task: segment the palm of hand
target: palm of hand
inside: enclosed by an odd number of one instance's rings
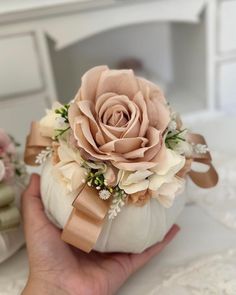
[[[115,293],[130,275],[163,249],[172,239],[178,231],[178,227],[174,226],[162,242],[153,246],[141,254],[119,254],[121,253],[104,254],[92,251],[89,255],[72,247],[63,242],[60,237],[61,233],[45,216],[42,203],[40,199],[39,184],[40,180],[38,176],[34,175],[31,180],[31,184],[23,196],[23,212],[25,232],[30,266],[30,276],[29,281],[45,284],[58,291],[47,294],[83,294],[87,295],[98,294],[102,294],[106,295]]]

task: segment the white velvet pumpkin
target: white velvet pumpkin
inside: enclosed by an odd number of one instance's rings
[[[174,223],[180,213],[183,209],[185,204],[185,196],[182,194],[177,196],[173,205],[171,208],[164,208],[156,199],[152,199],[145,204],[144,206],[140,207],[133,205],[124,206],[119,214],[112,220],[106,219],[103,226],[102,231],[93,249],[102,252],[119,252],[140,253],[157,242],[161,241]],[[75,195],[67,191],[65,186],[58,181],[53,175],[53,167],[50,161],[45,163],[42,173],[41,180],[41,190],[42,198],[45,208],[47,214],[54,224],[56,224],[59,228],[63,228],[72,210],[72,203],[75,197]]]

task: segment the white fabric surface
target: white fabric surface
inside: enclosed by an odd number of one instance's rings
[[[183,209],[185,204],[185,198],[183,194],[176,197],[173,207],[168,209],[164,208],[156,199],[153,199],[142,207],[138,207],[133,205],[123,207],[120,213],[112,220],[106,219],[100,235],[94,247],[95,250],[102,252],[125,252],[140,253],[155,243],[162,240],[167,232],[175,222],[180,213]],[[41,178],[41,192],[44,205],[51,220],[60,227],[63,228],[69,216],[72,209],[72,205],[75,195],[67,192],[64,186],[57,182],[53,176],[53,166],[49,160],[44,167]]]
[[[179,266],[190,267],[193,259],[210,256],[217,253],[226,253],[231,248],[236,248],[236,235],[231,230],[220,224],[205,213],[202,209],[195,205],[191,205],[186,207],[176,222],[182,227],[180,232],[175,239],[161,254],[154,258],[142,269],[130,278],[124,286],[119,290],[118,295],[141,295],[145,294],[163,295],[165,294],[153,291],[167,279],[166,275],[166,271],[177,270]],[[16,255],[0,265],[0,295],[19,295],[26,281],[28,271],[26,250],[24,249]],[[175,293],[176,284],[172,285],[172,291],[171,295],[182,295],[185,293]],[[216,293],[210,293],[212,295]]]

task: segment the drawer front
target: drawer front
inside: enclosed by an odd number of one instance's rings
[[[227,52],[231,51],[236,50],[236,31],[235,33],[236,25],[236,0],[229,0],[225,1],[221,1],[219,5],[219,46],[220,52]]]
[[[17,95],[18,94],[25,93],[42,89],[43,86],[41,74],[39,66],[39,60],[35,41],[33,35],[30,34],[26,35],[17,35],[9,37],[4,37],[0,38],[0,99],[4,99],[4,97]]]
[[[46,97],[38,95],[32,98],[26,97],[28,98],[18,98],[9,100],[9,101],[0,103],[0,128],[3,128],[5,130],[15,138],[17,142],[21,143],[21,149],[23,150],[25,142],[26,137],[29,132],[30,126],[31,121],[37,121],[45,114],[45,110],[48,106],[46,101]]]
[[[235,61],[222,63],[219,67],[219,76],[218,74],[219,81],[218,86],[219,84],[218,94],[219,92],[219,104],[222,109],[225,109],[234,112],[236,111],[236,59]]]

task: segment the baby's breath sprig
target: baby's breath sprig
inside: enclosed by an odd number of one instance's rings
[[[66,104],[61,107],[62,108],[55,109],[55,113],[60,115],[64,120],[65,123],[69,123],[68,112],[70,105],[68,104]]]
[[[113,198],[112,203],[108,212],[108,217],[110,220],[114,219],[121,210],[121,209],[125,204],[125,200],[127,196],[127,195],[124,190],[120,189],[117,185],[114,190]]]
[[[117,185],[113,187],[112,187],[108,185],[104,176],[104,170],[100,169],[94,169],[89,167],[94,166],[96,165],[90,165],[92,164],[85,161],[82,163],[82,167],[86,168],[87,172],[86,173],[86,177],[83,181],[85,184],[86,182],[88,186],[96,188],[98,191],[98,195],[102,200],[106,200],[110,198],[112,198],[113,199],[108,212],[108,218],[110,219],[114,219],[120,211],[122,206],[124,206],[125,202],[125,199],[127,196],[124,190],[120,189],[121,188]]]
[[[104,175],[98,170],[92,169],[91,169],[86,173],[87,175],[87,177],[84,182],[85,182],[89,185],[88,186],[96,188],[99,192],[100,190],[99,195],[102,199],[108,199],[108,194],[109,196],[110,197],[113,192],[113,188],[107,185]],[[101,194],[100,193],[102,191],[103,191]]]
[[[42,150],[37,156],[35,162],[35,163],[40,165],[44,163],[47,159],[48,157],[52,156],[53,151],[51,147],[46,147],[46,149]]]
[[[192,145],[194,153],[199,154],[205,154],[210,151],[209,150],[209,149],[207,145],[203,144],[196,144],[192,143]]]

